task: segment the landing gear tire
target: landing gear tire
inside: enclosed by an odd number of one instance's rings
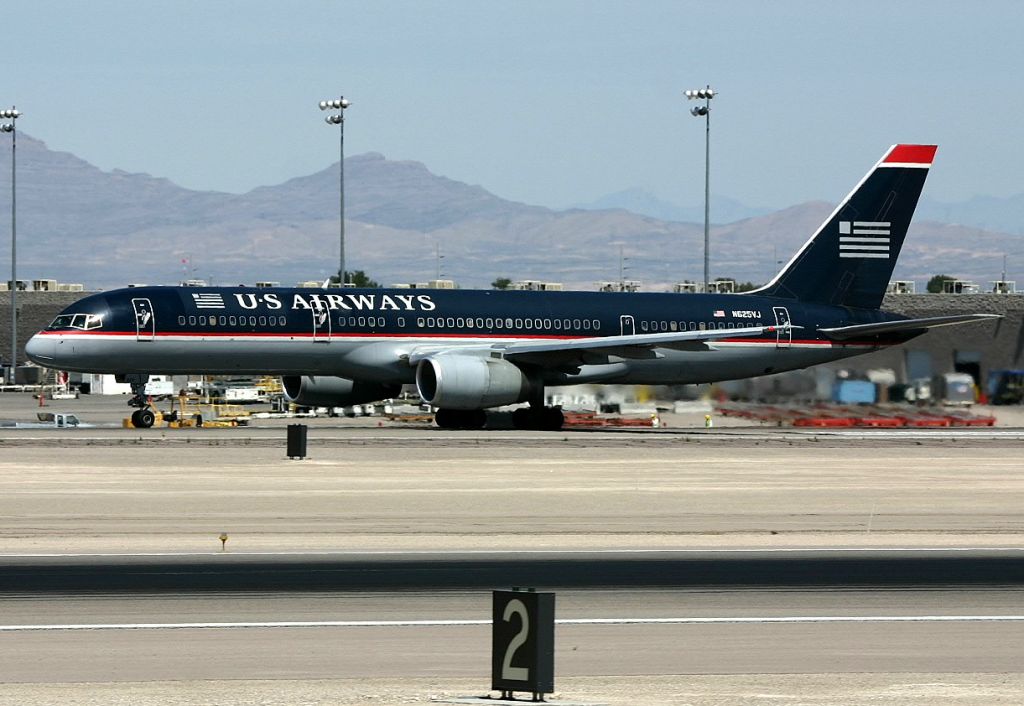
[[[541,416],[541,429],[548,431],[557,431],[562,429],[564,422],[564,416],[560,407],[547,407],[543,409]]]
[[[545,407],[541,408],[521,408],[514,411],[512,417],[513,426],[517,429],[530,430],[557,431],[561,429],[564,423],[564,416],[560,407]]]
[[[487,419],[485,410],[463,410],[439,409],[435,414],[435,422],[439,428],[448,429],[475,430],[484,428]]]
[[[153,411],[147,408],[139,409],[132,413],[131,418],[132,424],[137,428],[142,428],[147,429],[152,427],[155,422],[155,415]]]

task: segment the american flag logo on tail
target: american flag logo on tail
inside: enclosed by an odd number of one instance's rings
[[[221,293],[192,293],[197,309],[224,309],[225,305]]]
[[[839,221],[839,258],[859,258],[890,259],[890,222],[846,221]]]

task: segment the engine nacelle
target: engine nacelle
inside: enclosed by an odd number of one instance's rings
[[[283,376],[282,381],[285,398],[290,402],[309,407],[326,407],[345,406],[372,402],[397,396],[401,390],[401,385],[391,385],[360,382],[341,377],[329,376]]]
[[[417,391],[424,402],[443,409],[474,410],[522,402],[529,399],[532,386],[530,378],[519,368],[506,360],[451,353],[434,356],[420,361],[416,373]]]

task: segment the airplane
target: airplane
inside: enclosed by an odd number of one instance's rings
[[[559,407],[545,407],[545,388],[582,384],[672,384],[705,383],[783,372],[854,356],[906,342],[933,327],[999,318],[985,313],[912,319],[879,309],[936,151],[935,145],[898,144],[891,147],[773,279],[759,289],[739,294],[561,292],[458,290],[260,288],[237,287],[136,287],[97,293],[72,304],[26,343],[26,355],[38,365],[62,370],[113,374],[132,385],[133,425],[145,429],[155,422],[144,393],[149,374],[237,374],[280,375],[287,400],[306,406],[345,406],[395,397],[405,384],[414,384],[422,400],[436,409],[435,424],[447,429],[478,429],[486,426],[488,409],[525,402],[512,416],[516,428],[557,430],[565,421]]]

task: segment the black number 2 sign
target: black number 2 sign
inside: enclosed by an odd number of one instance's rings
[[[530,590],[493,591],[492,618],[492,689],[508,693],[520,691],[542,694],[554,692],[554,593],[538,593]]]

